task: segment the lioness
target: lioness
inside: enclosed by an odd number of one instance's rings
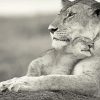
[[[100,97],[100,51],[99,53],[100,47],[100,36],[99,38],[100,30],[100,8],[100,4],[97,2],[93,0],[78,0],[71,2],[67,0],[62,0],[63,7],[62,9],[55,20],[49,27],[50,32],[52,39],[52,45],[54,49],[48,52],[43,56],[33,61],[32,62],[29,66],[29,67],[27,75],[19,78],[16,78],[3,82],[0,83],[0,90],[2,91],[6,89],[17,91],[20,90],[28,90],[32,91],[45,90],[66,90],[74,92],[77,92],[84,95],[88,95]],[[90,45],[88,45],[88,42],[91,43],[90,40],[94,42],[93,43],[94,47]],[[80,49],[75,47],[79,47],[79,43],[82,48]],[[82,38],[85,38],[83,43],[79,40],[83,41]],[[75,51],[78,49],[80,51]],[[89,55],[87,57],[87,54],[91,54]],[[76,39],[81,38],[78,40]],[[93,49],[90,48],[93,47]],[[80,54],[81,56],[78,55]]]

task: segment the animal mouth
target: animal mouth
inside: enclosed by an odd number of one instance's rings
[[[90,50],[88,49],[86,50],[82,50],[80,51],[85,51],[90,52]]]
[[[59,41],[70,42],[70,39],[69,38],[63,39],[59,39],[55,37],[53,37],[53,40]]]
[[[90,49],[85,49],[87,50],[80,50],[83,52],[90,53],[92,56],[93,54]]]

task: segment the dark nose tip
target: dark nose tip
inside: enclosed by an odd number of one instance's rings
[[[54,27],[50,25],[48,28],[49,31],[53,34],[55,34],[53,33],[59,29],[56,27]]]
[[[94,43],[88,45],[90,49],[91,48],[94,48]]]

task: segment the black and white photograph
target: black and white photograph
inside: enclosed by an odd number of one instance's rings
[[[100,0],[0,0],[0,100],[100,100]]]

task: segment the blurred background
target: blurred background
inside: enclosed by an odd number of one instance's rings
[[[0,81],[2,81],[15,77],[19,77],[26,74],[29,63],[34,59],[40,55],[41,55],[41,53],[51,48],[51,40],[49,34],[48,29],[47,29],[49,25],[54,19],[59,11],[61,7],[60,2],[60,0],[0,0]]]

